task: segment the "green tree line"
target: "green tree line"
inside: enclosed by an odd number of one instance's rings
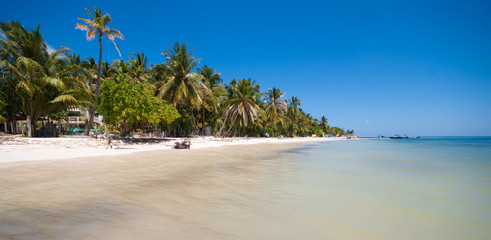
[[[199,66],[200,59],[195,57],[191,48],[185,43],[176,42],[162,51],[164,62],[150,65],[144,53],[131,53],[127,61],[122,59],[111,63],[102,61],[102,42],[105,37],[112,42],[119,53],[115,38],[125,39],[121,32],[108,26],[112,19],[107,13],[103,15],[100,9],[94,8],[92,12],[88,10],[89,18],[80,18],[76,28],[85,31],[87,40],[98,39],[99,51],[98,62],[93,58],[82,59],[70,49],[61,46],[50,53],[40,31],[40,26],[32,30],[27,30],[18,21],[0,22],[0,30],[2,34],[0,38],[0,122],[6,122],[10,133],[16,133],[15,121],[27,119],[29,136],[34,136],[36,123],[41,119],[66,120],[68,111],[72,108],[89,108],[89,117],[84,133],[88,135],[96,115],[102,115],[105,122],[125,136],[133,131],[147,131],[160,130],[172,136],[204,135],[207,130],[216,136],[274,136],[351,135],[355,132],[330,125],[325,115],[319,120],[304,112],[301,107],[303,102],[296,96],[287,99],[284,92],[275,87],[263,91],[259,82],[249,78],[234,78],[225,84],[219,72],[207,65]]]

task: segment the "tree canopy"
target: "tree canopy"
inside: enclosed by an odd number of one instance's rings
[[[116,125],[120,125],[122,130],[121,135],[124,136],[130,132],[138,128],[143,129],[149,129],[153,126],[157,125],[161,123],[167,124],[171,123],[180,116],[175,108],[169,105],[163,100],[153,95],[153,89],[148,83],[135,83],[133,79],[124,74],[115,76],[115,78],[106,80],[100,89],[104,94],[101,95],[101,102],[97,108],[103,115],[107,123]]]
[[[29,126],[36,127],[36,122],[41,119],[67,119],[67,112],[74,107],[90,110],[89,119],[85,125],[87,134],[97,110],[103,117],[105,122],[121,130],[121,137],[138,130],[147,131],[157,129],[171,136],[184,136],[202,134],[209,134],[223,136],[260,136],[271,135],[296,136],[351,135],[355,132],[330,125],[324,115],[320,120],[305,112],[301,107],[305,104],[296,96],[287,99],[287,93],[274,86],[265,90],[261,89],[262,84],[252,78],[232,78],[227,84],[216,69],[205,64],[201,65],[201,59],[194,55],[194,49],[186,44],[177,42],[173,45],[162,50],[162,62],[149,64],[143,51],[128,54],[129,58],[106,62],[102,61],[102,37],[106,37],[120,50],[114,41],[118,37],[123,39],[122,33],[107,26],[112,20],[109,14],[102,14],[100,9],[94,8],[92,12],[87,9],[89,19],[78,18],[82,21],[75,28],[86,31],[86,39],[91,40],[97,37],[100,51],[98,61],[92,57],[84,59],[69,49],[63,47],[51,52],[47,52],[47,46],[41,34],[40,26],[32,30],[26,30],[19,22],[0,22],[0,116],[0,121],[6,121],[10,126],[11,132],[15,133],[15,124],[17,119],[33,120]]]

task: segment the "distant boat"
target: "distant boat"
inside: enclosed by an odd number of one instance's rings
[[[391,139],[401,139],[416,138],[420,138],[419,136],[415,137],[408,137],[407,135],[403,136],[403,137],[399,135],[395,135],[395,136],[388,137]]]

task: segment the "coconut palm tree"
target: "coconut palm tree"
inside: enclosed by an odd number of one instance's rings
[[[0,67],[4,69],[8,72],[10,83],[15,85],[15,93],[20,99],[20,107],[26,116],[28,124],[28,136],[33,136],[33,131],[32,127],[40,117],[47,116],[58,110],[60,104],[68,104],[69,99],[60,97],[66,88],[66,83],[62,79],[62,73],[60,69],[62,62],[59,58],[67,53],[68,49],[64,48],[60,48],[49,54],[47,50],[47,46],[43,39],[39,30],[40,26],[31,31],[26,31],[19,23],[13,22],[8,23],[2,23],[0,27],[7,39],[2,40],[2,55],[4,60],[0,60]]]
[[[284,96],[284,92],[281,92],[280,89],[273,87],[274,88],[268,90],[267,96],[266,113],[266,123],[264,131],[266,132],[268,124],[271,123],[274,125],[279,121],[282,121],[282,116],[286,113],[287,109],[287,104],[286,100],[282,98]]]
[[[204,128],[206,125],[206,119],[211,117],[210,124],[217,128],[220,126],[216,126],[218,122],[219,117],[218,113],[218,109],[221,105],[227,98],[227,93],[225,87],[221,84],[223,81],[220,76],[220,72],[215,72],[215,69],[205,65],[201,68],[198,68],[198,72],[202,75],[202,81],[207,88],[211,90],[212,95],[205,95],[204,102],[202,110],[202,130],[204,135]]]
[[[324,133],[328,134],[328,127],[329,127],[327,119],[325,116],[322,116],[320,124],[321,128]]]
[[[89,84],[89,80],[95,76],[95,70],[90,68],[85,67],[85,62],[81,59],[79,55],[72,54],[67,56],[63,59],[63,64],[60,71],[61,72],[60,76],[66,84],[65,92],[60,95],[66,98],[72,98],[70,102],[79,107],[83,107],[92,106],[94,99],[94,95],[91,90]]]
[[[15,77],[12,72],[5,68],[0,67],[0,91],[4,93],[1,96],[4,104],[2,111],[8,126],[7,132],[14,134],[17,134],[17,127],[16,125],[18,116],[21,111],[20,107],[22,103],[20,98],[15,91],[18,81]],[[0,59],[9,63],[14,64],[21,51],[22,41],[22,37],[25,33],[25,30],[20,23],[14,21],[0,22],[0,30],[4,37],[0,37]]]
[[[287,113],[289,120],[289,121],[291,125],[290,130],[291,128],[291,133],[293,133],[293,136],[296,136],[298,128],[298,121],[300,117],[300,115],[298,107],[301,106],[302,102],[298,97],[294,96],[292,96],[292,98],[288,100],[290,106],[289,107]]]
[[[294,113],[294,117],[296,115],[298,111],[298,107],[302,105],[302,101],[297,97],[296,96],[292,96],[291,100],[290,98],[289,101],[290,105],[292,109],[292,112]]]
[[[130,58],[131,58],[128,65],[128,71],[127,75],[132,78],[137,82],[135,83],[140,83],[148,81],[149,75],[149,69],[147,69],[147,58],[142,51],[142,53],[136,52],[138,53],[130,54]]]
[[[257,118],[259,109],[258,100],[263,95],[260,91],[260,85],[251,79],[238,79],[238,82],[233,78],[228,86],[229,94],[229,99],[225,103],[226,109],[227,109],[224,115],[224,120],[221,128],[218,133],[220,136],[227,122],[230,122],[230,127],[227,131],[227,135],[231,131],[233,127],[240,127],[245,128],[250,123],[254,124],[256,118]]]
[[[4,123],[5,121],[5,119],[1,114],[3,111],[3,107],[4,109],[5,104],[1,99],[0,101],[0,123]],[[0,93],[0,96],[4,95],[1,91]]]
[[[158,96],[166,100],[176,108],[178,104],[182,105],[184,100],[188,101],[193,106],[199,109],[202,104],[204,94],[209,94],[209,89],[199,80],[204,77],[199,73],[193,71],[198,63],[199,59],[194,58],[192,55],[193,49],[189,51],[186,43],[181,45],[177,40],[173,47],[163,51],[162,54],[166,57],[167,61],[164,66],[167,77],[164,84],[160,87]]]
[[[102,67],[102,51],[103,53],[102,40],[105,35],[112,43],[113,43],[117,50],[119,55],[121,56],[120,50],[118,46],[115,42],[115,38],[119,38],[124,40],[124,38],[120,31],[115,29],[109,28],[108,24],[112,21],[112,20],[109,14],[102,15],[101,10],[94,7],[94,14],[92,14],[89,9],[85,9],[88,13],[91,19],[77,18],[85,23],[83,24],[78,22],[75,28],[86,32],[86,37],[88,41],[93,40],[96,36],[98,39],[100,48],[99,51],[98,72],[95,93],[95,101],[94,106],[90,108],[89,120],[86,126],[85,130],[85,134],[88,135],[93,123],[94,116],[98,101],[99,91],[101,79]]]
[[[61,51],[54,51],[49,57],[48,63],[44,66],[38,62],[26,57],[19,57],[14,65],[9,63],[3,62],[4,67],[8,68],[19,81],[16,87],[16,92],[20,97],[22,101],[22,109],[27,117],[28,124],[28,136],[33,136],[33,131],[32,127],[40,117],[47,116],[66,109],[71,106],[83,104],[79,100],[91,97],[84,90],[88,90],[88,86],[86,89],[82,87],[86,82],[77,82],[72,78],[65,76],[62,71],[54,72],[47,69],[58,67],[52,65],[60,64],[58,57]]]

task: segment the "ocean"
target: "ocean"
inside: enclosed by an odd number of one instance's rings
[[[249,145],[185,151],[157,151],[110,157],[0,164],[0,239],[414,239],[491,239],[491,137],[425,137],[418,139],[366,139],[298,145]]]

